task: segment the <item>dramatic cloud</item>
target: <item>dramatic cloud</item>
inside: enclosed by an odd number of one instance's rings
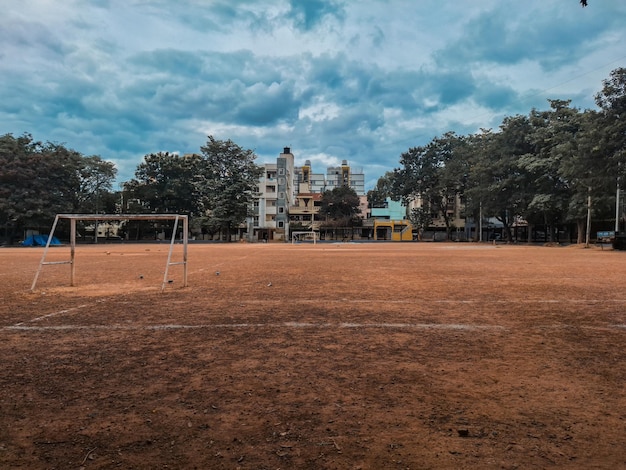
[[[158,151],[197,152],[209,134],[255,150],[260,162],[273,161],[285,145],[291,147],[299,164],[310,159],[318,172],[345,159],[365,171],[368,188],[382,175],[398,165],[400,153],[451,130],[462,134],[500,125],[502,117],[547,107],[547,98],[572,99],[575,107],[594,108],[593,96],[612,69],[626,65],[626,4],[612,0],[594,0],[585,10],[575,1],[507,2],[482,0],[469,3],[435,0],[365,0],[358,2],[343,0],[182,0],[116,0],[51,2],[47,0],[21,0],[4,9],[0,22],[0,132],[18,135],[28,131],[37,139],[63,143],[87,155],[97,154],[119,166],[119,181],[129,180],[145,154]]]

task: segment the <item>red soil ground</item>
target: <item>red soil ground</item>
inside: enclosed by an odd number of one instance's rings
[[[167,254],[166,245],[79,245],[76,255],[76,286],[69,287],[69,265],[44,265],[35,292],[29,292],[43,248],[0,248],[0,391],[0,468],[56,469],[163,468],[234,469],[432,469],[626,468],[626,253],[594,248],[502,246],[470,244],[250,244],[190,245],[188,288],[182,288],[182,266],[171,266],[165,291],[160,290]],[[69,259],[68,247],[50,249],[48,260]]]

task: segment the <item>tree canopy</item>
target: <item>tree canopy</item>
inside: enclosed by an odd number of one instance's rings
[[[57,213],[92,212],[98,196],[110,190],[116,173],[114,165],[103,160],[98,156],[85,157],[78,152],[56,143],[44,143],[36,141],[28,133],[15,138],[11,133],[0,137],[0,224],[4,226],[5,236],[10,242],[14,237],[23,236],[23,230],[30,228],[49,227]],[[102,197],[101,208],[110,198]]]
[[[212,233],[220,231],[230,240],[231,230],[244,222],[249,213],[261,169],[254,162],[256,156],[252,150],[245,150],[230,140],[222,141],[208,135],[208,142],[200,148],[201,153],[181,156],[167,152],[146,155],[143,162],[137,167],[134,179],[125,184],[126,199],[140,201],[140,205],[128,210],[139,212],[185,213],[194,217],[194,226]]]
[[[394,185],[394,172],[389,171],[379,178],[375,187],[375,188],[367,192],[367,199],[370,207],[378,207],[384,204],[387,197],[391,197],[394,193],[393,183]]]
[[[568,222],[577,224],[579,237],[587,214],[587,198],[593,197],[593,216],[610,218],[615,199],[617,175],[621,178],[626,167],[626,85],[626,69],[621,68],[613,71],[595,98],[601,111],[581,110],[571,107],[569,100],[548,100],[549,108],[545,110],[532,109],[528,114],[505,117],[497,131],[483,130],[473,135],[461,136],[448,132],[425,145],[411,148],[400,155],[400,167],[380,179],[377,188],[391,188],[392,197],[407,202],[419,198],[423,205],[410,215],[417,227],[425,227],[427,216],[443,218],[449,233],[450,221],[445,205],[454,195],[465,202],[466,215],[478,219],[480,212],[486,217],[496,217],[502,224],[505,238],[511,239],[511,226],[520,217],[531,225],[540,224],[549,228],[549,234],[553,235],[555,227]]]
[[[360,209],[360,201],[358,195],[353,189],[346,185],[342,185],[333,189],[323,192],[320,204],[320,209],[319,213],[321,217],[325,217],[335,225],[345,226],[346,227],[355,225],[356,219]]]
[[[256,154],[251,150],[242,148],[229,139],[225,141],[216,139],[209,135],[207,143],[201,147],[202,163],[199,185],[202,189],[202,203],[208,211],[212,225],[220,227],[230,240],[232,229],[244,222],[247,216],[251,215],[251,208],[262,168],[255,164]]]
[[[198,175],[202,169],[202,159],[197,155],[180,156],[169,152],[161,152],[146,155],[143,162],[139,164],[135,172],[135,178],[125,184],[125,190],[129,192],[129,197],[141,201],[141,205],[130,210],[135,212],[170,213],[178,213],[190,215],[199,214],[202,209],[201,199],[202,191]]]

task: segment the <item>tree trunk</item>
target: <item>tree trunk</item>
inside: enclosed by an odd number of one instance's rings
[[[504,226],[505,234],[505,239],[507,243],[512,243],[513,241],[512,233],[511,232],[511,228],[507,222]]]
[[[446,241],[450,241],[451,237],[451,222],[449,216],[448,217],[446,210],[445,212],[446,207],[444,206],[442,210],[444,220],[445,224],[446,234]]]
[[[576,223],[577,225],[577,244],[581,244],[585,243],[586,227],[586,220],[584,219],[578,219]]]

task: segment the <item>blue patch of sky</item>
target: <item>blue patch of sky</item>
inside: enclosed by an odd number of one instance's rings
[[[324,0],[290,0],[290,11],[286,16],[294,22],[295,26],[308,32],[320,24],[328,15],[340,20],[344,18],[344,11],[340,2]]]

